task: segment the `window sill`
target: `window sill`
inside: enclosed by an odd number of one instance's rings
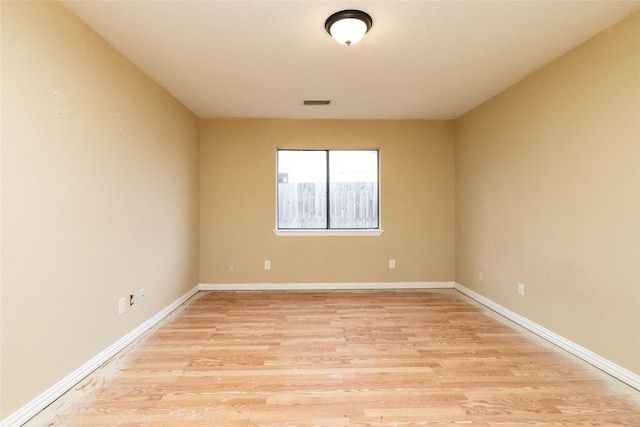
[[[380,236],[384,231],[380,229],[351,229],[329,230],[319,230],[311,229],[307,230],[303,229],[277,229],[272,232],[278,236],[375,236]]]

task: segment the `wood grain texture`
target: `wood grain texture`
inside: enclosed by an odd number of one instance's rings
[[[472,302],[455,290],[395,291],[293,291],[201,292],[159,325],[29,422],[27,426],[407,426],[439,425],[508,426],[640,426],[640,393]]]

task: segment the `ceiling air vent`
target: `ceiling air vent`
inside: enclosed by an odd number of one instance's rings
[[[329,105],[331,101],[329,100],[304,100],[303,103],[305,105]]]

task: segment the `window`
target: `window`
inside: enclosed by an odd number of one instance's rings
[[[295,150],[281,149],[277,153],[277,230],[379,230],[379,221],[378,150]]]

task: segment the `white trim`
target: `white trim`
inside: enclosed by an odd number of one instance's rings
[[[203,283],[198,286],[201,291],[238,291],[261,290],[346,290],[401,289],[431,289],[454,288],[454,282],[349,282],[346,283]]]
[[[457,290],[490,309],[552,343],[596,367],[612,376],[636,389],[640,390],[640,375],[630,371],[591,351],[561,336],[526,318],[498,304],[491,300],[460,284],[455,282],[453,287]]]
[[[338,236],[341,237],[347,236],[368,237],[374,237],[379,236],[385,231],[380,228],[374,229],[278,229],[278,151],[327,151],[325,152],[346,150],[359,151],[377,151],[378,203],[378,227],[382,227],[382,197],[381,186],[382,182],[381,173],[382,168],[381,161],[381,148],[351,147],[330,148],[328,147],[304,148],[282,147],[276,147],[275,166],[276,173],[274,177],[275,190],[274,216],[275,222],[273,233],[280,237]]]
[[[302,229],[276,229],[272,231],[278,236],[284,237],[297,236],[357,236],[361,237],[368,236],[379,236],[385,231],[380,229]]]
[[[82,380],[96,369],[108,361],[119,352],[132,343],[157,324],[177,308],[192,297],[199,291],[198,286],[195,286],[168,306],[149,319],[94,357],[40,395],[6,418],[0,422],[0,427],[18,426],[24,424]]]

